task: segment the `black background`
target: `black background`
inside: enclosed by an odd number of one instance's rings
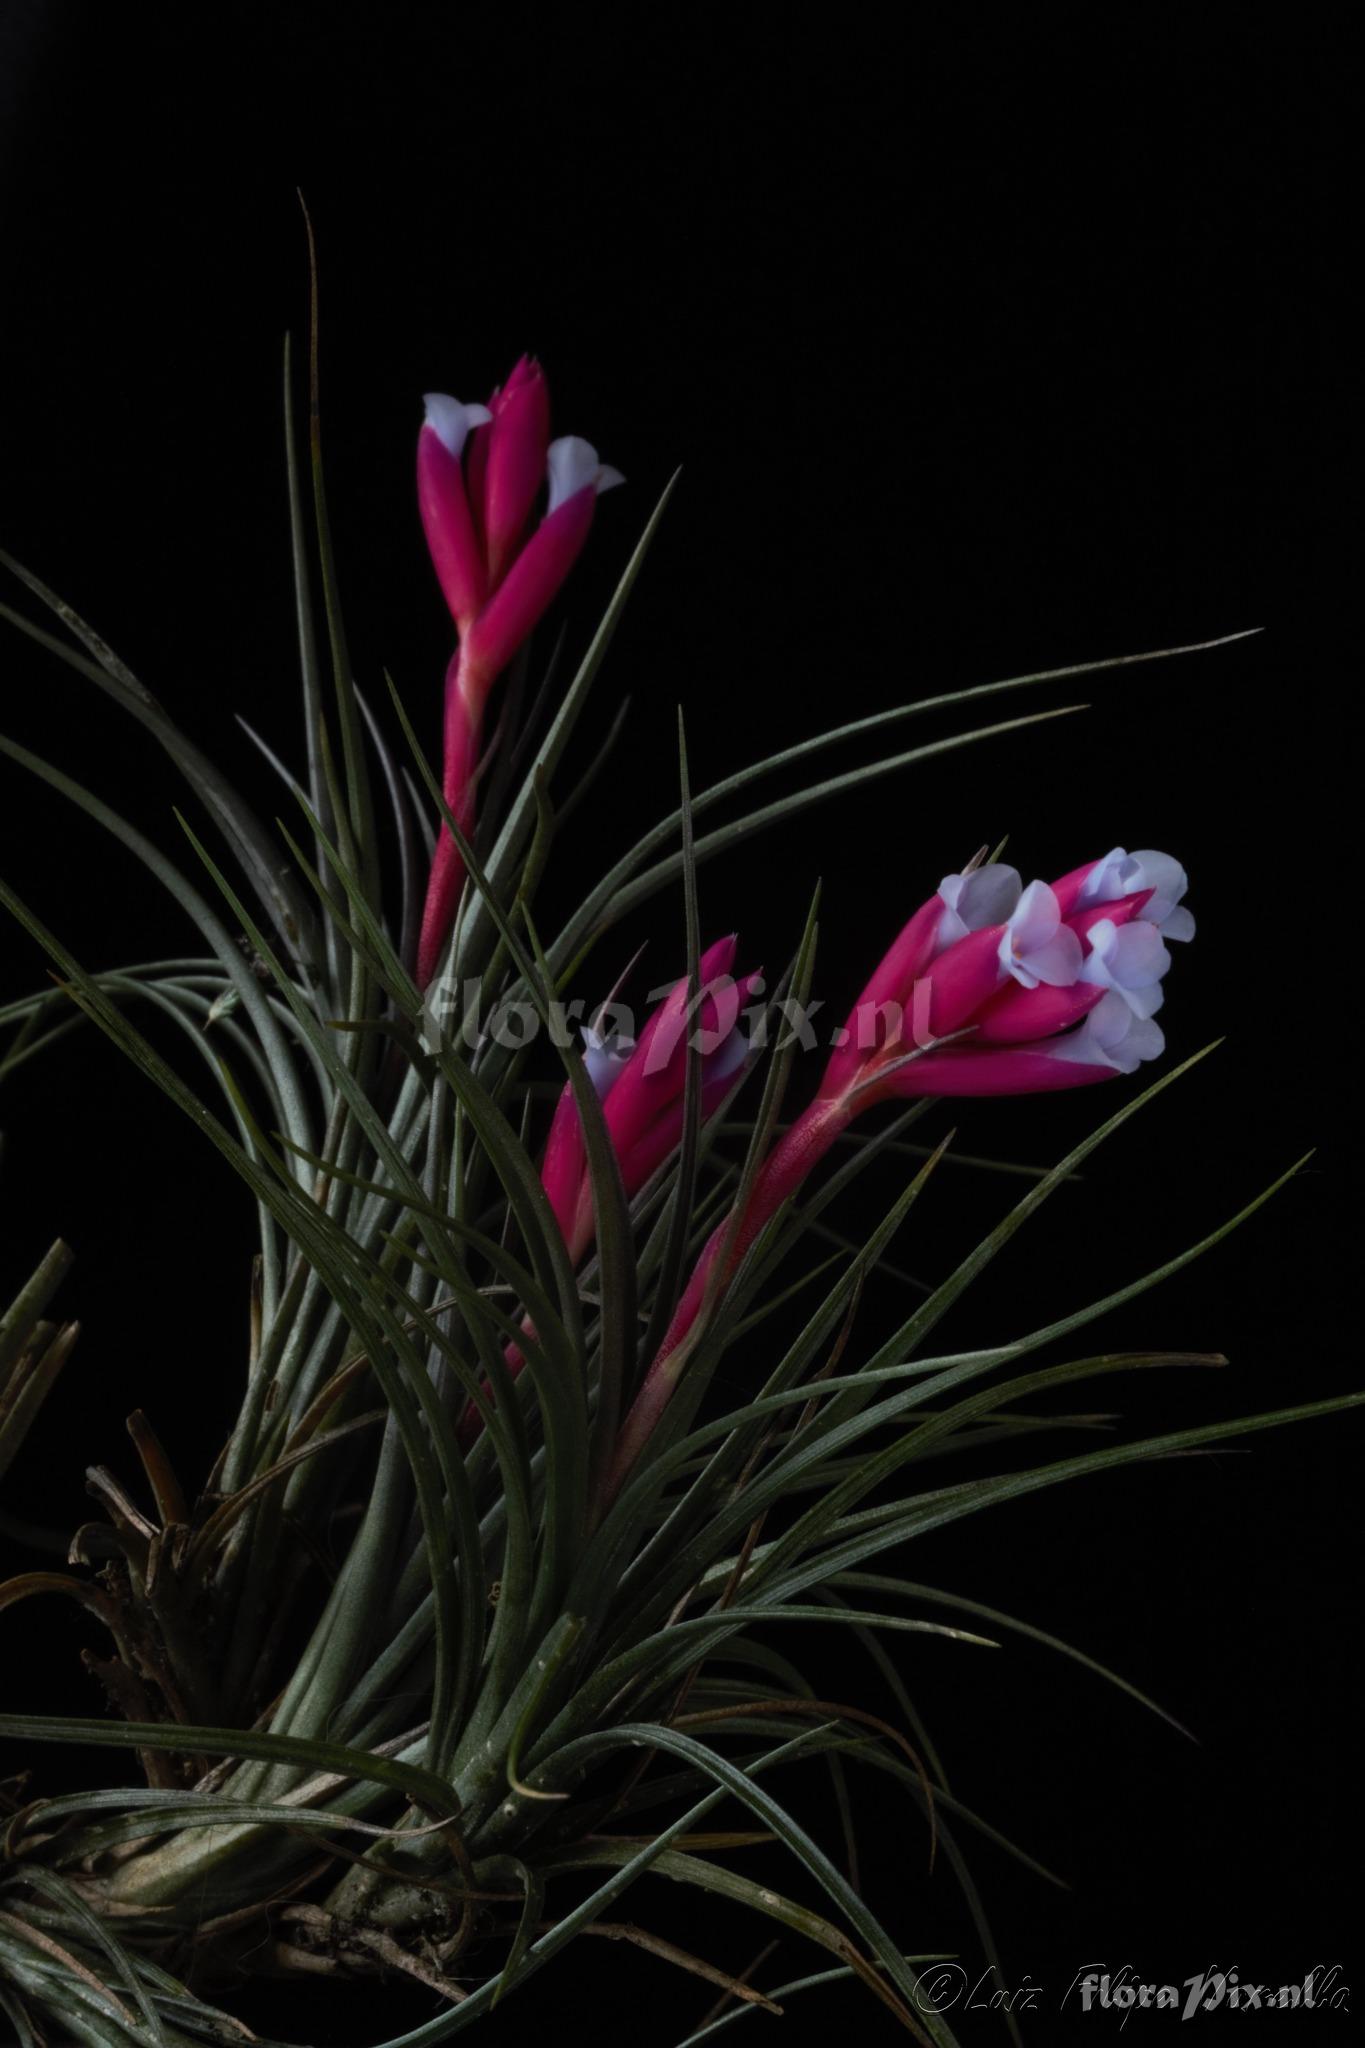
[[[387,663],[432,735],[447,634],[411,503],[411,443],[423,389],[480,397],[525,346],[546,362],[560,431],[585,432],[631,481],[606,500],[568,612],[578,644],[673,466],[683,482],[604,678],[581,769],[623,693],[633,700],[625,741],[564,851],[586,879],[673,799],[676,703],[683,701],[697,785],[795,737],[956,684],[1260,626],[1257,640],[1087,683],[1088,712],[894,777],[704,872],[703,919],[776,969],[794,946],[816,877],[825,883],[820,989],[836,1009],[940,874],[1004,832],[1027,873],[1056,873],[1116,842],[1169,846],[1187,862],[1201,935],[1177,960],[1164,1019],[1174,1057],[1227,1032],[1223,1048],[1129,1129],[1020,1241],[952,1341],[1006,1334],[1126,1279],[1219,1222],[1312,1145],[1311,1166],[1228,1247],[1104,1327],[1113,1345],[1226,1350],[1228,1372],[1121,1383],[1124,1411],[1155,1430],[1344,1390],[1356,1370],[1332,1303],[1355,1258],[1346,822],[1356,799],[1343,616],[1349,505],[1338,451],[1355,423],[1345,372],[1343,149],[1352,60],[1345,9],[849,10],[804,24],[787,8],[524,14],[447,7],[225,9],[214,33],[93,6],[9,4],[1,15],[6,311],[0,343],[0,530],[109,638],[187,726],[272,804],[235,712],[287,752],[298,744],[279,402],[281,336],[304,318],[303,187],[320,237],[325,435],[356,668],[375,689]],[[975,1861],[1012,1984],[1044,1985],[1032,2041],[1118,2039],[1114,2020],[1059,2015],[1060,1993],[1092,1961],[1176,1983],[1214,1962],[1278,1984],[1323,1961],[1361,1972],[1355,1910],[1338,1866],[1356,1841],[1355,1425],[1336,1420],[1068,1489],[926,1542],[914,1571],[1069,1636],[1155,1694],[1199,1736],[1198,1748],[1042,1652],[919,1650],[907,1661],[959,1795],[1071,1882],[1055,1892],[983,1846]],[[196,1139],[89,1039],[10,1091],[0,1276],[11,1291],[59,1230],[80,1255],[64,1304],[86,1331],[22,1511],[74,1524],[88,1461],[130,1469],[121,1416],[138,1399],[190,1470],[230,1417],[242,1349],[250,1215]],[[8,768],[0,814],[4,872],[90,966],[169,950],[167,915],[125,862]],[[172,774],[106,702],[15,637],[4,648],[5,730],[61,761],[173,849]],[[710,2002],[652,1960],[590,1949],[488,2030],[499,2041],[618,1987],[594,2038],[662,2043]],[[876,1793],[870,1888],[911,1944],[952,1946],[964,1937],[945,1874],[926,1884],[923,1832]],[[1046,1162],[1096,1120],[1088,1096],[963,1107],[962,1149]],[[945,1170],[901,1257],[931,1276],[1000,1208],[1011,1184]],[[50,1616],[61,1662],[29,1666],[34,1622],[6,1615],[11,1703],[96,1711],[74,1662],[81,1622]],[[339,2010],[301,2000],[277,2026],[318,2042],[368,2039],[413,2002],[394,1990]],[[657,980],[680,954],[680,910],[662,901],[620,944],[651,934]],[[847,1993],[806,2007],[807,2022],[882,2026]],[[4,939],[5,992],[41,981],[38,951]],[[722,1927],[708,1951],[744,1961],[758,1937]],[[642,1923],[678,1928],[676,1901],[637,1896]],[[1013,710],[1075,701],[1055,686]]]

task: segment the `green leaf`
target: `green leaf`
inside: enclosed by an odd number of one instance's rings
[[[445,1780],[417,1766],[314,1737],[299,1738],[260,1731],[175,1724],[116,1722],[58,1716],[0,1713],[0,1737],[30,1742],[79,1744],[217,1757],[233,1756],[306,1766],[338,1777],[372,1782],[405,1797],[411,1803],[445,1820],[458,1817],[458,1803]]]
[[[5,550],[0,547],[0,562],[52,611],[86,651],[85,659],[57,637],[46,634],[6,606],[0,606],[0,615],[104,691],[153,734],[217,821],[291,955],[305,964],[311,955],[306,907],[282,859],[248,805],[199,747],[185,736],[152,694],[77,613]]]

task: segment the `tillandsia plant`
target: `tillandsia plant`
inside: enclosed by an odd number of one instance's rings
[[[11,1785],[0,1886],[0,2004],[21,2044],[67,2039],[112,2048],[246,2038],[228,2006],[244,1975],[404,1973],[432,1995],[432,2016],[388,2048],[461,2035],[586,1932],[622,1934],[721,1994],[693,2042],[838,1977],[923,2043],[954,2040],[919,1979],[937,1944],[929,1880],[877,1910],[801,1815],[798,1762],[834,1786],[856,1833],[862,1786],[885,1783],[963,1887],[992,1961],[962,1843],[981,1823],[951,1795],[915,1702],[909,1636],[972,1646],[1031,1625],[902,1575],[912,1539],[1046,1486],[1340,1405],[1320,1403],[1029,1461],[1050,1394],[1172,1358],[1094,1346],[1092,1325],[1213,1247],[1266,1193],[1181,1254],[988,1349],[943,1349],[949,1312],[1087,1158],[1194,1062],[1135,1079],[1164,1049],[1157,1017],[1174,944],[1193,937],[1183,869],[1166,853],[1098,849],[1049,884],[982,853],[947,875],[889,945],[803,1103],[793,1077],[817,945],[814,907],[789,965],[768,983],[733,935],[702,945],[697,870],[753,834],[829,799],[1059,714],[1027,711],[886,753],[753,808],[754,785],[847,737],[877,748],[899,724],[1117,662],[994,683],[858,719],[691,793],[680,730],[678,801],[553,930],[538,923],[539,884],[574,827],[558,771],[664,510],[655,508],[572,679],[531,692],[528,646],[590,536],[600,491],[619,480],[583,439],[552,439],[545,373],[524,358],[485,406],[429,397],[417,455],[420,514],[454,631],[439,764],[427,765],[437,706],[370,703],[353,678],[333,570],[314,390],[305,463],[285,386],[304,720],[302,761],[282,768],[287,819],[271,828],[97,634],[28,571],[5,559],[58,629],[6,616],[155,735],[203,808],[174,859],[95,793],[8,737],[5,758],[121,843],[196,935],[197,951],[115,971],[88,970],[11,890],[5,904],[54,963],[56,984],[7,1009],[9,1076],[89,1019],[187,1116],[248,1193],[260,1223],[240,1412],[197,1492],[140,1413],[131,1425],[143,1479],[91,1474],[101,1516],[73,1533],[69,1565],[9,1580],[0,1601],[66,1595],[105,1633],[103,1718],[0,1717],[7,1740],[118,1748],[139,1770],[98,1791]],[[917,1231],[947,1142],[917,1150],[905,1133],[941,1097],[1037,1093],[1095,1086],[1103,1116],[895,1326],[870,1334],[861,1295],[914,1210]],[[74,1337],[46,1318],[69,1257],[56,1246],[0,1325],[0,1484]],[[648,1930],[650,1881],[691,1885],[811,1951],[793,1968],[738,1978]],[[824,1258],[838,1206],[874,1159],[912,1161],[903,1187],[870,1236]],[[808,1629],[841,1632],[866,1658],[878,1705],[824,1696],[799,1661]],[[674,979],[646,1015],[608,935],[648,904]],[[789,1888],[751,1874],[757,1850],[787,1857]],[[926,845],[906,859],[929,883],[953,856]]]

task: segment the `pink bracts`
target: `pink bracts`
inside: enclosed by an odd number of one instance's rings
[[[445,394],[429,394],[417,449],[417,499],[433,565],[458,634],[458,648],[448,668],[445,689],[443,796],[462,833],[472,830],[484,708],[494,683],[535,628],[561,588],[587,538],[598,492],[622,481],[618,472],[600,463],[593,446],[575,435],[549,441],[549,394],[539,365],[524,356],[487,405],[465,405]],[[423,989],[431,981],[452,926],[465,873],[458,846],[443,822],[437,840],[419,938],[416,979]],[[528,533],[535,500],[546,481],[549,495],[541,519]]]
[[[753,1242],[860,1111],[890,1097],[973,1096],[1043,1092],[1108,1080],[1160,1054],[1165,1040],[1155,1020],[1171,958],[1165,942],[1193,937],[1194,921],[1182,902],[1188,882],[1180,864],[1164,853],[1115,850],[1054,882],[1023,885],[1017,870],[978,861],[948,878],[903,928],[868,983],[837,1041],[815,1098],[774,1147],[755,1178],[742,1215],[729,1217],[714,1232],[696,1264],[657,1356],[622,1428],[607,1494],[615,1491],[655,1425],[685,1362],[688,1341],[708,1300],[718,1299]]]

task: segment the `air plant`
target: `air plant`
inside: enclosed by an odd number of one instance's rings
[[[1341,1406],[1323,1401],[1028,1462],[1045,1399],[1088,1379],[1187,1359],[1072,1340],[1221,1241],[1272,1189],[1185,1251],[987,1349],[944,1350],[939,1328],[998,1253],[1105,1142],[1203,1055],[1136,1084],[1137,1065],[1158,1058],[1167,943],[1192,937],[1183,870],[1167,855],[1113,849],[1048,885],[978,855],[912,914],[838,1035],[813,1099],[792,1105],[796,1015],[813,984],[817,912],[768,995],[730,937],[702,950],[696,874],[743,839],[816,804],[983,742],[1014,744],[1051,710],[962,727],[747,810],[755,784],[847,736],[878,747],[899,724],[1118,663],[1101,661],[920,700],[792,746],[693,795],[680,731],[678,801],[552,931],[538,928],[537,891],[561,834],[556,777],[665,508],[655,507],[575,674],[551,702],[510,686],[491,738],[485,708],[572,571],[612,472],[580,438],[551,439],[545,374],[524,358],[485,408],[431,397],[417,452],[420,514],[458,639],[446,681],[442,762],[424,758],[435,706],[371,705],[352,676],[333,568],[314,401],[308,490],[287,419],[306,749],[285,779],[290,819],[271,829],[101,638],[28,571],[5,559],[61,630],[6,616],[149,729],[177,765],[218,838],[187,816],[174,860],[101,798],[9,737],[0,751],[127,848],[198,935],[197,955],[115,972],[88,970],[11,890],[3,900],[55,965],[57,986],[8,1007],[10,1074],[86,1017],[189,1118],[253,1201],[260,1225],[240,1412],[196,1495],[140,1415],[141,1492],[96,1474],[102,1518],[75,1532],[68,1571],[34,1570],[0,1587],[0,1602],[64,1593],[108,1634],[105,1717],[0,1716],[7,1739],[124,1749],[145,1781],[11,1801],[0,1890],[0,2004],[22,2044],[67,2039],[113,2048],[245,2038],[227,2006],[243,1973],[405,1974],[433,1995],[433,2017],[387,2045],[414,2048],[462,2034],[662,1874],[808,1944],[821,1967],[784,1985],[738,1978],[633,1924],[625,1931],[724,1996],[693,2042],[840,1976],[921,2042],[952,2043],[949,2025],[918,1992],[933,1916],[875,1910],[800,1816],[793,1762],[835,1773],[856,1824],[862,1787],[885,1785],[975,1898],[961,1842],[979,1823],[951,1796],[913,1698],[908,1638],[929,1632],[966,1647],[1032,1627],[900,1574],[914,1538],[1043,1487]],[[1105,1085],[1104,1116],[896,1326],[870,1334],[859,1296],[934,1185],[947,1140],[922,1155],[867,1240],[825,1262],[821,1229],[873,1161],[909,1157],[905,1133],[936,1099]],[[46,1317],[69,1257],[58,1245],[0,1325],[0,1484],[74,1340]],[[624,1023],[609,934],[647,904],[677,979],[637,1032]],[[843,1632],[887,1691],[882,1711],[820,1696],[798,1662],[805,1625]],[[787,1853],[790,1891],[745,1872],[759,1843]],[[142,1027],[148,1010],[181,1034],[179,1064]],[[945,850],[922,847],[906,866],[941,868]],[[951,1482],[936,1457],[966,1453]]]

